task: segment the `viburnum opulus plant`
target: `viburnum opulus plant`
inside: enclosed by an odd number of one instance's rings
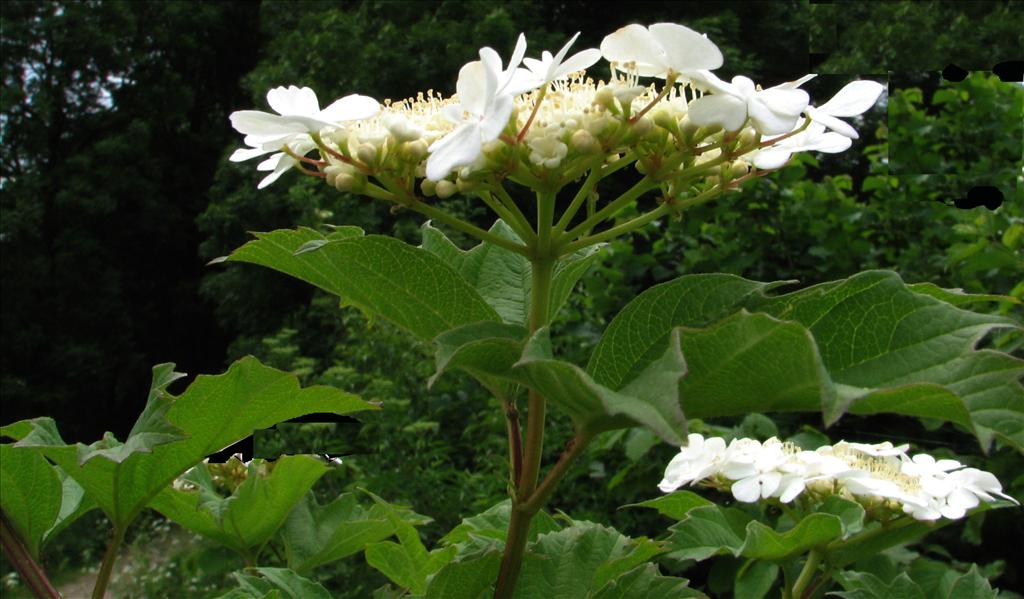
[[[784,283],[761,283],[726,274],[692,274],[652,287],[631,300],[610,323],[585,366],[558,358],[549,330],[580,277],[600,256],[603,243],[727,194],[781,167],[797,152],[841,152],[859,135],[847,120],[871,109],[885,88],[875,81],[853,81],[817,107],[800,87],[814,75],[764,88],[743,75],[726,82],[712,72],[723,65],[722,54],[709,38],[679,24],[626,26],[603,39],[600,49],[573,50],[574,36],[556,53],[528,59],[523,35],[508,62],[488,47],[458,72],[455,95],[445,98],[430,91],[394,103],[351,94],[323,108],[310,88],[277,87],[266,94],[271,113],[246,109],[229,117],[247,145],[230,156],[234,162],[261,157],[262,189],[293,169],[345,191],[426,216],[419,247],[340,223],[325,233],[306,228],[260,233],[226,260],[260,264],[312,283],[369,314],[391,322],[436,349],[436,378],[458,369],[475,378],[503,407],[507,427],[510,500],[464,521],[428,552],[414,527],[425,519],[367,492],[373,505],[363,508],[351,494],[321,506],[306,493],[327,466],[302,456],[233,467],[242,484],[218,485],[223,469],[198,462],[232,436],[223,433],[180,459],[128,502],[97,502],[115,521],[115,538],[144,505],[230,547],[255,568],[270,538],[282,539],[289,569],[259,567],[239,576],[240,589],[227,596],[264,596],[277,588],[292,596],[328,596],[306,577],[316,567],[359,551],[403,593],[428,597],[700,597],[684,579],[663,575],[651,559],[700,560],[723,554],[746,561],[734,574],[736,596],[762,597],[775,587],[786,598],[818,596],[840,584],[846,597],[876,597],[924,583],[904,576],[890,582],[853,569],[861,560],[1009,497],[992,474],[887,443],[802,447],[790,441],[705,437],[691,430],[719,418],[759,412],[818,412],[827,426],[845,414],[887,414],[941,419],[974,434],[983,446],[1024,447],[1024,397],[1021,359],[975,345],[992,329],[1019,326],[1009,318],[967,311],[963,305],[992,298],[904,282],[893,272],[873,271],[787,293],[777,292]],[[667,467],[660,489],[670,494],[641,503],[677,521],[664,539],[631,538],[597,523],[553,519],[543,510],[572,463],[601,432],[642,426],[682,451]],[[157,393],[126,444],[76,448],[53,439],[49,424],[13,424],[5,433],[50,458],[91,497],[126,484],[111,473],[180,444],[184,420],[172,418],[197,383],[174,402]],[[571,419],[575,434],[554,465],[542,464],[545,422],[554,414]],[[458,193],[494,211],[494,226],[484,229],[447,211],[444,200]],[[693,483],[733,495],[738,504],[726,508],[680,487]],[[987,583],[974,570],[950,582],[986,596]],[[480,241],[467,251],[448,239],[445,227]],[[611,177],[630,186],[617,196],[608,192]],[[102,467],[105,488],[88,477]],[[267,426],[270,416],[239,429]]]

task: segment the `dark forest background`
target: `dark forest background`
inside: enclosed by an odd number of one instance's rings
[[[93,442],[109,429],[123,439],[145,402],[152,364],[173,362],[190,375],[219,372],[246,353],[299,375],[305,383],[329,383],[385,403],[382,415],[364,422],[346,448],[400,459],[352,466],[359,481],[389,500],[406,500],[438,521],[435,533],[503,496],[501,420],[480,389],[454,376],[428,393],[422,384],[433,369],[430,354],[383,323],[373,323],[298,281],[250,265],[206,265],[249,240],[249,232],[301,226],[354,225],[419,243],[418,219],[293,175],[258,193],[255,163],[233,164],[226,159],[242,142],[227,120],[233,110],[265,107],[268,88],[292,84],[314,88],[323,105],[349,92],[396,99],[431,89],[450,95],[459,68],[487,44],[507,57],[519,32],[527,33],[530,55],[559,47],[578,30],[577,48],[598,47],[603,36],[628,23],[679,22],[706,33],[726,54],[722,78],[742,73],[768,86],[815,71],[821,76],[804,86],[819,105],[856,76],[889,82],[889,93],[855,125],[862,136],[846,154],[803,156],[793,165],[714,204],[609,245],[562,314],[560,353],[582,363],[608,321],[625,302],[648,286],[683,274],[722,271],[760,280],[799,279],[805,286],[876,267],[896,270],[909,281],[1024,297],[1024,88],[990,72],[997,63],[1022,58],[1024,22],[1020,2],[809,2],[792,0],[767,2],[576,2],[7,2],[0,5],[3,82],[0,121],[0,393],[3,423],[44,415],[54,415],[67,442]],[[559,505],[575,516],[607,520],[622,503],[648,497],[667,447],[643,464],[654,442],[632,432],[611,437],[595,448],[570,479]],[[872,441],[892,434],[977,455],[972,439],[914,421],[847,418],[830,435]],[[970,189],[983,184],[997,189],[989,206],[962,207]],[[488,226],[480,207],[453,197],[452,207]],[[1019,474],[1019,455],[987,464],[992,471]],[[808,423],[781,419],[750,424],[793,432]],[[1020,355],[1020,334],[986,341]],[[939,75],[952,62],[971,73],[960,82]],[[967,542],[959,556],[981,561],[987,552]],[[1019,308],[1004,301],[982,309],[1020,314]],[[992,535],[990,555],[1013,527]],[[561,447],[556,426],[549,447]]]

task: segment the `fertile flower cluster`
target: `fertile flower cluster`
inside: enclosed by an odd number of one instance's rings
[[[230,159],[237,162],[271,153],[257,168],[271,173],[258,185],[264,188],[294,166],[339,188],[408,204],[419,200],[411,181],[423,177],[422,195],[446,197],[457,190],[468,192],[481,182],[509,179],[531,187],[558,188],[593,168],[625,159],[659,184],[666,199],[681,199],[716,185],[726,189],[785,164],[795,151],[839,152],[849,147],[857,132],[840,118],[861,114],[874,104],[883,88],[874,81],[855,81],[816,109],[800,86],[815,75],[763,89],[743,75],[724,82],[710,72],[724,63],[719,49],[705,36],[682,25],[661,23],[646,27],[631,24],[605,37],[599,48],[568,54],[576,35],[554,55],[544,50],[539,59],[526,58],[526,39],[522,34],[507,65],[491,47],[479,50],[479,58],[460,69],[454,97],[443,98],[432,91],[398,102],[385,101],[383,106],[367,96],[349,95],[321,110],[313,90],[293,86],[271,89],[266,99],[276,114],[248,110],[232,113],[231,122],[245,137],[247,148],[237,150]],[[610,78],[596,82],[583,72],[604,57],[610,64]],[[648,86],[639,83],[642,76],[664,79]]]
[[[671,492],[684,485],[699,483],[729,489],[738,501],[751,503],[762,499],[775,498],[786,504],[801,496],[816,500],[831,495],[842,495],[872,506],[888,503],[919,520],[959,519],[982,501],[993,502],[998,497],[1017,503],[1015,499],[1004,493],[994,474],[973,468],[965,468],[958,460],[938,459],[926,454],[908,455],[908,445],[893,446],[890,442],[874,445],[842,442],[808,451],[773,437],[763,443],[749,438],[736,439],[727,445],[722,437],[705,438],[699,434],[689,434],[687,445],[672,459],[659,486],[663,492]]]

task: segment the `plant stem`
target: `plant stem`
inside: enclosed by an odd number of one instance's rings
[[[577,192],[570,204],[554,227],[554,234],[557,235],[566,229],[568,225],[577,212],[583,201],[589,197],[595,185],[599,182],[602,177],[602,171],[600,163],[592,167],[586,180]]]
[[[523,240],[529,243],[535,240],[536,234],[526,217],[501,183],[496,181],[493,186],[492,190],[504,206],[513,217],[513,222],[518,223],[522,231],[520,234]]]
[[[818,548],[813,548],[809,553],[805,564],[791,590],[791,596],[795,599],[802,598],[804,589],[810,582],[814,576],[823,554],[822,550]]]
[[[614,214],[644,193],[657,186],[658,184],[645,176],[628,190],[583,222],[567,232],[562,237],[568,239],[572,239],[591,230],[595,226]]]
[[[107,589],[120,546],[124,538],[124,531],[114,526],[111,533],[107,549],[102,561],[101,566],[93,592],[92,599],[103,599]]]
[[[495,588],[494,599],[509,599],[514,591],[520,570],[528,536],[529,525],[539,506],[533,512],[524,508],[536,489],[543,449],[546,400],[534,390],[530,390],[528,396],[528,411],[522,469],[514,493],[503,558]],[[554,198],[554,193],[538,193],[538,237],[531,256],[532,275],[530,299],[529,328],[530,335],[547,324],[552,280],[556,259],[550,256],[550,237]]]
[[[0,511],[0,544],[4,553],[18,572],[25,584],[38,599],[60,599],[60,595],[50,582],[43,568],[33,557],[16,531],[10,524],[5,514]]]
[[[556,464],[552,468],[530,498],[521,507],[529,513],[536,513],[547,502],[557,485],[564,476],[573,462],[585,449],[594,436],[588,432],[581,430],[567,445]]]

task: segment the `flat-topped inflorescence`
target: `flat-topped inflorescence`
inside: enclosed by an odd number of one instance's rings
[[[842,442],[809,451],[773,438],[763,442],[747,438],[734,439],[728,444],[720,437],[704,438],[701,434],[689,434],[688,442],[670,462],[659,488],[666,493],[687,485],[701,484],[730,491],[738,501],[750,503],[765,499],[774,499],[787,504],[800,497],[811,503],[819,503],[829,496],[840,495],[863,503],[868,507],[881,508],[908,514],[919,520],[958,519],[983,501],[992,502],[1000,498],[1016,503],[1015,499],[1004,493],[998,480],[991,473],[963,466],[960,462],[948,459],[937,460],[928,454],[908,455],[908,445],[895,446],[889,442],[874,445]]]
[[[230,118],[250,147],[231,155],[237,161],[273,152],[258,168],[272,173],[259,184],[266,187],[291,167],[324,179],[337,188],[409,205],[441,189],[471,192],[477,189],[473,181],[510,180],[541,191],[555,191],[604,164],[632,164],[659,187],[665,201],[683,201],[713,189],[724,191],[785,165],[794,153],[804,151],[838,152],[849,147],[857,132],[840,118],[863,113],[877,100],[883,86],[871,81],[855,81],[817,109],[799,86],[814,75],[764,89],[740,75],[727,84],[710,71],[722,65],[722,53],[707,37],[681,25],[662,23],[649,26],[629,25],[607,36],[599,49],[586,49],[568,55],[578,33],[555,56],[545,50],[539,59],[526,58],[526,40],[522,34],[507,65],[493,49],[481,48],[478,59],[461,67],[454,95],[445,99],[432,90],[380,107],[367,96],[349,95],[321,111],[312,90],[296,87],[271,89],[267,101],[279,114],[239,111]],[[601,80],[585,73],[603,56],[610,64],[610,73]],[[427,179],[416,195],[416,179]],[[641,82],[644,77],[657,77],[650,86]]]

